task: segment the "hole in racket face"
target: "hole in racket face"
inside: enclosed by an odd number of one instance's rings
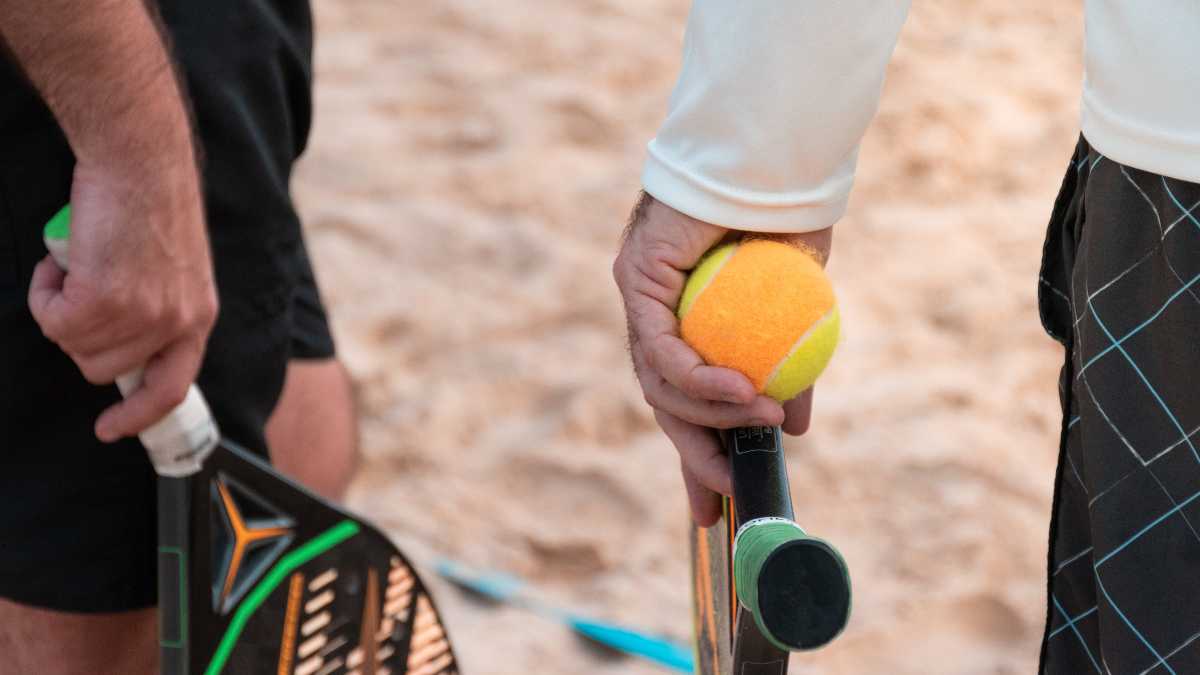
[[[758,591],[760,619],[776,640],[794,650],[814,649],[832,640],[847,623],[850,607],[850,592],[843,560],[825,543],[814,538],[790,541],[772,553],[765,562],[758,581]]]

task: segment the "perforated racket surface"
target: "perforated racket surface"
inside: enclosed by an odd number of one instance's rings
[[[329,504],[273,471],[268,465],[234,444],[222,442],[197,474],[184,478],[160,478],[160,637],[165,675],[453,675],[459,670],[437,607],[410,563],[385,536],[369,524]]]

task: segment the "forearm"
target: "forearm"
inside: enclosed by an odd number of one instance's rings
[[[834,3],[811,0],[758,0],[753,3],[733,3],[722,0],[696,0],[689,20],[681,76],[672,97],[669,114],[651,145],[643,179],[646,190],[668,205],[695,218],[734,229],[781,232],[804,232],[828,228],[843,214],[853,180],[858,145],[877,107],[885,70],[907,10],[908,1],[846,0]]]
[[[194,172],[194,154],[187,108],[162,37],[143,0],[37,0],[0,0],[0,34],[14,57],[55,115],[80,163],[106,169],[117,165],[152,175],[167,167]]]

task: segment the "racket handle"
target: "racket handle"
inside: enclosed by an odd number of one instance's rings
[[[732,464],[737,531],[732,551],[735,588],[740,602],[751,613],[761,635],[781,650],[794,651],[814,649],[826,644],[839,634],[848,621],[851,603],[850,575],[840,552],[827,542],[808,535],[795,523],[782,444],[782,431],[777,427],[745,427],[724,432],[722,438]]]
[[[139,438],[145,447],[156,472],[161,476],[176,477],[188,476],[200,470],[203,462],[219,442],[219,432],[207,404],[198,388],[192,383],[183,401],[162,419],[140,433]],[[66,206],[47,223],[44,233],[44,241],[52,257],[64,271],[68,269],[70,224],[70,205]],[[117,385],[123,396],[128,397],[141,386],[143,372],[140,368],[117,378]]]
[[[762,518],[745,523],[738,531],[734,545],[734,578],[739,600],[751,613],[762,635],[778,648],[791,651],[816,649],[833,640],[845,628],[850,612],[850,579],[847,566],[838,551],[825,541],[808,535],[792,521],[780,518]]]

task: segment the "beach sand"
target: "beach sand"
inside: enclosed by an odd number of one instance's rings
[[[656,428],[629,369],[621,307],[609,269],[636,192],[645,145],[663,116],[678,64],[688,3],[682,0],[318,0],[315,135],[293,183],[343,358],[355,379],[361,408],[364,463],[349,500],[422,562],[439,555],[524,576],[547,598],[577,610],[686,640],[690,635],[686,505],[675,452]],[[828,649],[793,657],[793,674],[1000,674],[1033,672],[1045,617],[1046,534],[1060,420],[1055,386],[1062,350],[1041,331],[1036,312],[1037,270],[1046,220],[1076,138],[1082,22],[1079,4],[1023,0],[923,0],[916,3],[900,41],[877,118],[864,145],[850,212],[837,226],[831,269],[842,311],[844,342],[817,390],[814,429],[789,443],[792,487],[800,523],[840,547],[853,570],[855,611],[847,632]],[[554,624],[519,610],[482,605],[433,580],[468,675],[658,673],[660,668],[599,653]]]

